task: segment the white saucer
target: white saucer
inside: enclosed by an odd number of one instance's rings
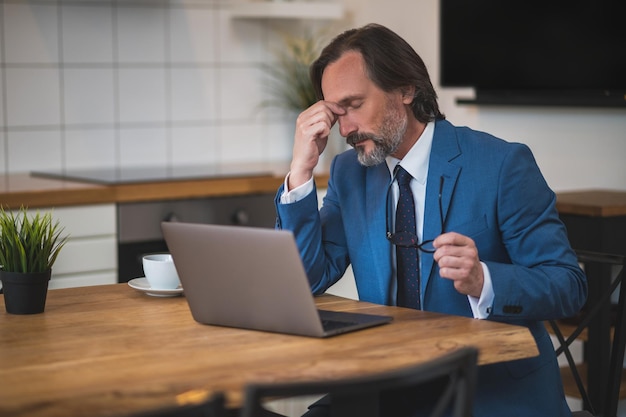
[[[177,289],[152,289],[149,284],[146,278],[142,277],[140,278],[136,278],[128,281],[128,285],[133,288],[142,292],[148,295],[158,297],[171,297],[180,295],[183,293],[183,289],[180,285]]]

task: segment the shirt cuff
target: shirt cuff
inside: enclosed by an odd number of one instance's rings
[[[314,182],[313,177],[303,184],[291,190],[288,189],[289,172],[285,178],[283,192],[280,197],[280,204],[287,204],[294,203],[303,199],[308,195],[314,190]]]
[[[487,319],[492,310],[493,301],[495,296],[492,283],[490,272],[486,264],[481,261],[481,265],[483,269],[483,288],[479,299],[468,295],[468,299],[473,313],[474,318],[481,319]]]

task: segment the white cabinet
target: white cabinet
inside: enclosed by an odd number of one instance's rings
[[[278,19],[338,19],[342,18],[344,11],[343,4],[338,1],[240,1],[229,4],[229,13],[232,18],[261,19],[269,18]]]
[[[117,282],[117,247],[116,208],[115,204],[106,204],[104,205],[94,205],[52,208],[31,209],[34,212],[38,211],[43,214],[48,211],[52,211],[53,221],[59,220],[60,226],[64,228],[62,235],[69,235],[68,241],[61,250],[52,270],[52,277],[49,285],[50,289],[90,285],[111,284]]]

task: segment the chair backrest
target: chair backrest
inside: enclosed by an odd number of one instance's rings
[[[131,417],[227,417],[227,412],[225,406],[225,398],[223,393],[217,393],[203,401],[190,403],[179,406],[175,406],[146,411],[132,415]]]
[[[626,285],[620,285],[624,280],[626,256],[577,250],[579,262],[584,266],[588,277],[589,293],[587,303],[575,321],[576,326],[566,339],[558,320],[550,320],[549,322],[557,339],[556,355],[564,354],[583,401],[583,407],[594,415],[615,417],[617,413],[626,341]],[[569,348],[585,329],[588,331],[585,349],[588,370],[586,382],[581,376]],[[617,306],[611,303],[612,294],[619,290]],[[614,322],[612,343],[610,334],[611,321]],[[619,269],[617,276],[613,277],[615,268]],[[609,319],[614,314],[614,320]]]
[[[380,393],[422,387],[434,381],[444,382],[438,398],[432,399],[435,403],[430,415],[434,417],[440,416],[448,410],[452,410],[452,417],[470,417],[472,408],[477,375],[477,362],[478,350],[472,347],[464,347],[427,363],[415,366],[402,368],[395,371],[356,378],[333,380],[322,380],[286,383],[259,383],[247,385],[244,406],[240,417],[257,417],[262,415],[264,402],[271,399],[322,394],[329,394],[331,398],[331,416],[344,416],[385,415],[378,413]]]

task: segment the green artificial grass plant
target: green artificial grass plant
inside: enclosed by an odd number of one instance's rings
[[[262,68],[268,77],[266,87],[271,98],[263,102],[264,106],[276,107],[298,112],[302,111],[317,102],[315,91],[309,77],[309,68],[320,53],[319,43],[314,36],[302,37],[296,37],[285,34],[283,36],[284,44],[275,51],[275,62],[263,65]]]
[[[41,214],[37,212],[33,215],[29,216],[26,208],[22,207],[16,214],[0,207],[0,265],[2,271],[23,273],[44,272],[51,269],[61,249],[67,241],[67,236],[60,236],[63,230],[58,222],[53,222],[51,213]]]

